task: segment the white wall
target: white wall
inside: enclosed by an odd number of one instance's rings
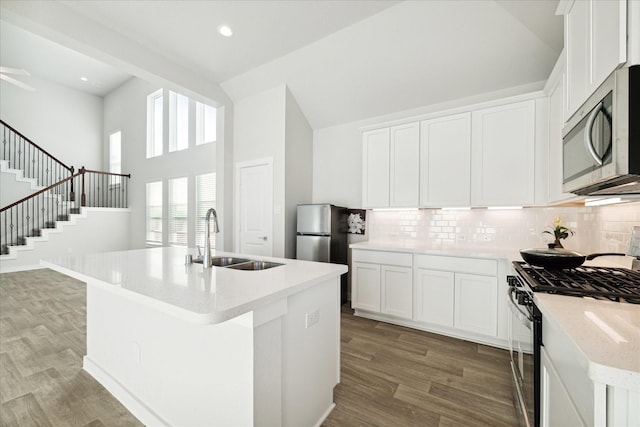
[[[234,106],[234,159],[235,163],[266,158],[273,158],[273,256],[295,258],[296,220],[297,204],[310,203],[312,199],[312,184],[313,154],[312,147],[313,135],[312,130],[295,99],[284,84],[238,101]]]
[[[285,156],[286,160],[285,181],[285,258],[296,258],[297,204],[312,203],[313,148],[313,132],[298,104],[287,88],[286,93],[286,117]]]
[[[83,165],[90,169],[100,169],[102,165],[102,98],[37,78],[31,77],[28,82],[37,90],[32,92],[24,90],[3,81],[0,84],[0,117],[11,126],[65,164],[79,169]]]
[[[242,162],[267,158],[273,158],[273,256],[283,257],[285,253],[284,225],[285,179],[285,113],[286,87],[282,85],[252,96],[242,99],[234,104],[234,132],[233,159],[236,164]],[[239,197],[235,193],[234,198]],[[236,218],[239,213],[235,212]]]
[[[146,183],[156,181],[162,181],[166,201],[167,189],[167,179],[188,176],[190,190],[189,201],[190,213],[195,209],[195,175],[216,171],[217,152],[217,143],[213,143],[190,147],[189,149],[170,153],[166,150],[164,155],[148,159],[146,157],[146,117],[147,96],[160,88],[142,80],[134,78],[106,96],[104,100],[104,128],[105,140],[108,141],[108,135],[118,130],[122,132],[122,173],[132,173],[129,188],[129,204],[131,211],[131,225],[130,244],[132,248],[145,248],[146,236]],[[229,231],[229,227],[225,222],[225,215],[219,214],[219,223],[221,228]],[[190,215],[188,227],[192,230],[195,225],[194,217]],[[191,247],[195,246],[195,242],[190,233],[188,244]],[[165,126],[165,142],[168,132],[168,126]],[[167,212],[166,203],[164,218],[166,224]],[[105,151],[109,145],[105,142]],[[166,245],[167,232],[164,236]]]
[[[2,171],[0,174],[0,207],[4,207],[32,194],[36,191],[32,182],[22,180],[18,180],[15,173]]]

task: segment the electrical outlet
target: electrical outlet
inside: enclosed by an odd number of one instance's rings
[[[309,328],[319,322],[320,317],[320,313],[318,308],[316,310],[310,313],[307,313],[305,317],[305,328]]]

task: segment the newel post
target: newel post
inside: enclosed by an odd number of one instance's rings
[[[82,188],[81,189],[81,206],[84,207],[86,206],[86,202],[85,183],[85,168],[83,165],[80,170],[81,176],[82,176],[81,183]]]
[[[70,193],[70,201],[73,202],[75,201],[74,182],[74,177],[73,177],[75,169],[72,165],[70,169],[71,177],[71,181],[70,179],[71,184]]]

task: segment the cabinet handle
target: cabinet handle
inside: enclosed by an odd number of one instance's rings
[[[268,236],[262,236],[257,238],[260,239],[264,241],[267,241],[268,240]]]

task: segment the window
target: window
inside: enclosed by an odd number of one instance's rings
[[[169,210],[168,227],[168,241],[169,245],[183,246],[187,246],[188,226],[188,181],[187,177],[183,177],[169,180],[168,185],[169,192],[168,197],[169,200],[168,205]]]
[[[209,208],[216,208],[216,173],[208,173],[210,174],[197,175],[195,180],[196,192],[196,205],[195,228],[195,241],[197,246],[204,247],[205,233],[205,216]],[[211,223],[211,235],[210,239],[211,247],[215,249],[215,233],[213,233],[213,226]]]
[[[147,97],[147,158],[159,156],[163,154],[163,92],[161,88]]]
[[[162,229],[163,189],[162,181],[147,183],[146,186],[146,240],[147,244],[154,245],[162,244]]]
[[[170,91],[169,94],[170,131],[169,146],[169,152],[172,152],[187,149],[189,145],[189,98],[183,95]]]
[[[196,145],[201,145],[210,142],[216,142],[216,128],[217,112],[216,108],[210,106],[196,101]]]
[[[114,173],[121,174],[121,132],[119,131],[109,135],[109,172]],[[113,185],[117,184],[121,181],[118,176],[110,176],[110,184]]]

